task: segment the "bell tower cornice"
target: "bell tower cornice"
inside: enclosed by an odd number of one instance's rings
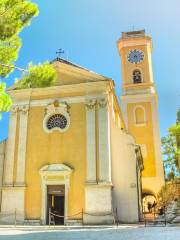
[[[128,47],[145,46],[150,47],[151,52],[152,50],[152,38],[148,36],[146,36],[145,31],[146,30],[139,30],[141,31],[124,32],[122,32],[122,36],[121,37],[117,42],[117,46],[119,50],[120,54],[122,49]]]

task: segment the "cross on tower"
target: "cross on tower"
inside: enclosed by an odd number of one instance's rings
[[[59,48],[57,52],[56,50],[56,54],[58,58],[61,58],[61,55],[64,54],[64,49],[63,51],[60,47],[60,50]]]

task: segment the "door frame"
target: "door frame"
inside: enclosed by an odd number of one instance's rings
[[[51,194],[48,194],[48,190],[47,192],[47,199],[46,214],[46,223],[48,226],[49,222],[48,223],[49,219],[49,213],[48,213],[50,205],[49,207],[49,198],[48,200],[49,196],[51,196],[53,195]],[[63,215],[66,216],[65,211],[65,190],[64,193],[63,195],[55,194],[53,194],[54,195],[54,205],[55,203],[55,197],[63,197]],[[62,226],[65,222],[65,216],[63,219],[63,224],[61,224]],[[58,186],[64,186],[64,191],[65,189],[65,186],[64,185],[55,185]],[[47,188],[50,186],[52,185],[48,185]]]
[[[68,196],[70,181],[70,176],[72,172],[72,169],[67,166],[63,164],[53,164],[51,165],[47,165],[40,169],[41,181],[41,223],[44,225],[46,225],[47,208],[47,186],[54,185],[64,185],[65,192],[64,197],[64,212],[65,214],[64,223],[65,225],[67,220],[66,217],[68,214]]]

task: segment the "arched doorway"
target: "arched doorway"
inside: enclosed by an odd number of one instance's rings
[[[143,213],[152,213],[152,212],[154,209],[156,205],[156,201],[157,202],[155,194],[151,191],[148,190],[144,191],[146,190],[142,191],[142,197],[143,209]]]

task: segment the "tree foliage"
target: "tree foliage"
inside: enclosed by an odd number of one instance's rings
[[[170,127],[169,130],[170,133],[175,136],[178,137],[180,136],[180,107],[177,113],[177,117],[176,124]]]
[[[175,176],[176,175],[177,175],[179,171],[179,166],[178,161],[180,156],[180,108],[177,113],[177,117],[176,124],[170,127],[168,130],[169,133],[168,136],[162,138],[162,152],[164,156],[164,164],[166,168],[170,168],[172,173],[168,176],[173,176],[173,172]]]
[[[34,16],[38,15],[38,6],[30,1],[24,0],[0,0],[0,77],[1,79],[0,84],[1,88],[0,97],[0,113],[9,110],[11,103],[10,97],[5,92],[6,85],[1,81],[6,77],[14,70],[14,62],[17,60],[19,51],[21,46],[21,40],[18,35],[22,30],[25,26],[29,25],[31,20]]]
[[[0,39],[3,41],[10,38],[15,35],[19,33],[24,27],[30,23],[31,18],[38,14],[38,10],[37,6],[33,3],[29,1],[25,0],[1,0],[0,3],[0,30],[1,34]]]
[[[21,45],[21,41],[18,35],[22,30],[25,26],[29,25],[32,18],[32,17],[37,15],[38,13],[38,7],[33,3],[29,1],[25,0],[0,0],[0,63],[5,64],[11,66],[9,67],[10,68],[1,66],[0,76],[2,77],[6,77],[9,73],[13,71],[13,65],[15,60],[17,59],[18,55]]]
[[[157,208],[164,207],[168,206],[168,204],[175,200],[177,197],[178,199],[178,188],[176,187],[176,183],[172,182],[169,183],[162,187],[157,196]]]
[[[162,153],[164,156],[164,166],[167,168],[172,168],[176,167],[178,163],[177,160],[178,160],[177,149],[176,139],[175,136],[173,136],[169,134],[168,136],[162,138]]]
[[[0,112],[5,112],[9,111],[9,109],[12,103],[11,99],[10,99],[8,94],[6,93],[5,92],[6,84],[4,83],[0,83]],[[0,117],[1,119],[1,114]]]
[[[179,170],[180,168],[180,107],[177,113],[177,117],[176,124],[170,127],[169,130],[170,134],[176,138],[177,150],[178,160]]]
[[[13,64],[18,57],[19,50],[21,46],[21,41],[19,37],[17,36],[15,36],[10,39],[6,41],[0,43],[0,64],[1,62],[0,69],[0,74],[1,78],[7,77],[9,73],[13,71],[14,70],[13,65]],[[10,67],[7,67],[8,66]]]
[[[56,71],[53,67],[52,65],[47,62],[45,62],[45,63],[37,65],[32,65],[34,64],[30,63],[28,69],[28,73],[24,73],[22,77],[22,78],[17,80],[17,87],[18,89],[29,88],[39,88],[48,87],[53,85],[56,79],[57,75]]]

